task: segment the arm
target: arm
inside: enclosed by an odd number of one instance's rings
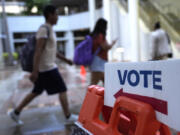
[[[106,40],[101,44],[99,45],[101,46],[103,50],[107,50],[111,49],[116,42],[118,40],[113,40],[112,44],[108,44],[107,40]]]
[[[30,77],[30,80],[33,82],[35,82],[38,77],[39,68],[40,58],[42,54],[43,49],[45,46],[46,39],[44,38],[39,38],[41,39],[37,39],[37,42],[35,50],[34,58],[33,65],[33,69],[32,73]]]
[[[71,65],[74,63],[69,59],[65,58],[63,55],[58,52],[56,53],[56,57],[62,60],[68,64]]]
[[[157,38],[153,37],[150,39],[152,40],[151,43],[151,48],[150,53],[152,61],[153,60],[155,60],[155,56],[156,48],[156,39]]]
[[[116,43],[117,39],[115,40],[113,40],[112,44],[109,44],[103,35],[104,34],[99,34],[98,37],[98,42],[102,49],[104,50],[108,50],[112,48],[115,43]]]

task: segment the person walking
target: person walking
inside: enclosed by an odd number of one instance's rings
[[[97,54],[94,57],[92,62],[90,66],[91,76],[91,80],[90,84],[96,84],[100,81],[103,81],[104,84],[104,68],[105,64],[108,60],[108,52],[113,46],[116,42],[118,40],[115,40],[111,43],[113,44],[109,44],[106,39],[107,23],[107,21],[105,19],[101,18],[96,22],[96,24],[92,33],[91,32],[91,36],[93,40],[93,53]]]
[[[161,27],[160,22],[156,22],[154,26],[154,30],[151,34],[151,47],[150,56],[150,60],[164,60],[170,58],[168,57],[172,57],[172,52],[169,42],[170,44],[170,40],[168,35]]]
[[[30,80],[34,83],[34,87],[32,91],[28,94],[26,96],[18,106],[11,112],[10,113],[11,118],[16,122],[18,123],[20,121],[19,118],[20,114],[25,106],[27,106],[32,100],[38,96],[39,96],[45,89],[49,96],[50,95],[55,94],[59,94],[59,100],[61,104],[67,123],[68,122],[76,121],[78,118],[78,116],[70,113],[69,108],[67,97],[67,89],[65,84],[62,78],[60,73],[59,73],[57,65],[55,63],[56,57],[71,65],[73,64],[72,61],[64,57],[64,56],[57,52],[56,47],[57,47],[56,40],[56,36],[54,31],[53,30],[53,26],[57,23],[58,19],[57,10],[56,12],[56,7],[52,5],[47,5],[44,9],[43,13],[45,20],[45,24],[41,25],[37,33],[36,34],[36,40],[37,38],[36,45],[35,53],[34,55],[33,70],[30,76]]]

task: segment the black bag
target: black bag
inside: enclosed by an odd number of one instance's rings
[[[168,42],[169,46],[170,46],[172,52],[171,42],[170,38],[167,32],[166,31],[166,35]],[[173,53],[171,52],[172,53],[168,53],[168,58],[172,58],[173,57]]]
[[[33,70],[33,62],[35,50],[36,44],[36,36],[35,34],[27,38],[28,41],[27,42],[22,48],[20,52],[20,60],[21,66],[23,71],[32,72]],[[47,34],[49,39],[49,28],[47,26],[43,25],[42,27],[45,27],[47,30]]]

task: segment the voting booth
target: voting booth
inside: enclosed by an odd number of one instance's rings
[[[87,93],[82,106],[79,116],[78,122],[75,124],[82,130],[79,133],[77,129],[77,133],[87,134],[88,135],[92,134],[97,135],[121,135],[125,134],[132,135],[171,135],[169,127],[174,129],[180,132],[180,114],[179,116],[180,108],[180,97],[180,69],[179,71],[180,64],[180,60],[167,60],[165,61],[159,61],[137,62],[130,62],[108,63],[105,66],[105,88],[94,85],[88,87]],[[102,114],[104,120],[99,118],[100,114]]]

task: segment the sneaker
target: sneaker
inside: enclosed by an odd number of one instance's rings
[[[66,120],[66,124],[71,124],[78,120],[78,115],[74,114],[71,114],[69,118],[67,119]]]
[[[17,124],[22,125],[24,123],[19,119],[19,115],[15,114],[15,111],[13,109],[10,113],[9,111],[8,114],[11,118],[11,119],[17,123]]]

